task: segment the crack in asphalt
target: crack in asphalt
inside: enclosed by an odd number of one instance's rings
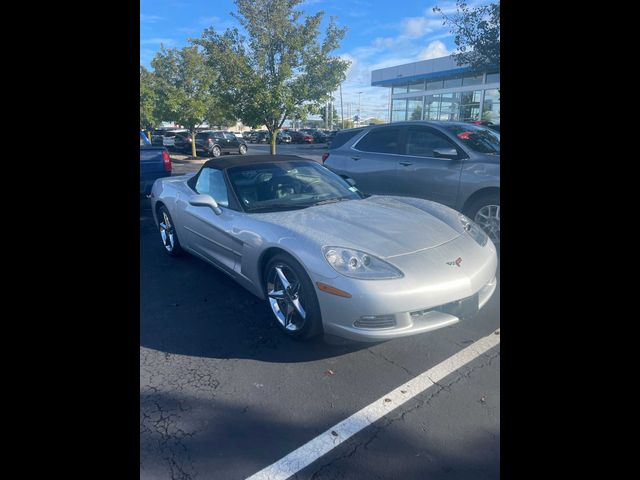
[[[415,376],[415,375],[402,365],[399,364],[385,356],[383,353],[379,352],[375,352],[369,348],[365,349],[371,354],[382,359],[387,362],[401,369],[411,378]]]
[[[367,437],[356,441],[351,438],[346,443],[354,442],[355,446],[346,453],[334,458],[321,466],[313,472],[309,480],[314,480],[325,470],[341,460],[352,457],[361,446],[364,451],[377,438],[379,433],[387,427],[398,420],[404,421],[406,415],[415,411],[430,403],[443,391],[450,391],[452,386],[458,383],[464,379],[468,379],[475,371],[485,367],[491,365],[493,361],[501,355],[499,350],[493,355],[489,356],[485,353],[479,358],[486,357],[484,361],[470,369],[466,371],[458,371],[456,378],[446,385],[431,381],[439,388],[426,397],[418,401],[413,407],[403,411],[399,415],[390,413],[386,416],[382,425],[371,425],[374,429]],[[330,477],[333,479],[342,477],[342,474],[338,477]],[[293,478],[298,478],[297,473]]]
[[[164,352],[140,348],[140,359],[141,391],[140,396],[140,438],[141,452],[140,465],[141,471],[149,471],[151,464],[155,467],[164,465],[171,480],[194,480],[197,474],[186,443],[199,432],[195,427],[188,428],[183,424],[190,419],[191,408],[186,403],[189,395],[199,397],[204,396],[210,400],[215,399],[215,393],[221,384],[217,377],[220,371],[233,367],[232,361],[213,364],[204,359],[174,355],[168,355]]]

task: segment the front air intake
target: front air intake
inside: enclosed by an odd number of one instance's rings
[[[377,316],[364,316],[354,322],[354,326],[360,328],[375,329],[379,329],[392,328],[396,326],[396,321],[394,315],[379,315]]]

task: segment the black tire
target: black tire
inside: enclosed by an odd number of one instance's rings
[[[283,253],[274,255],[267,264],[264,271],[263,280],[266,295],[269,291],[270,275],[275,275],[272,271],[276,266],[280,266],[284,272],[293,273],[299,282],[302,290],[298,290],[300,302],[305,310],[306,315],[301,327],[297,330],[289,330],[281,323],[271,305],[271,300],[268,294],[266,299],[268,307],[272,310],[276,323],[282,332],[288,336],[297,340],[309,340],[322,334],[323,332],[321,313],[315,289],[305,270],[294,258],[289,255]]]
[[[239,154],[241,155],[245,155],[247,151],[247,149],[246,145],[242,144],[241,144],[239,148]]]
[[[473,199],[464,209],[463,213],[472,220],[477,223],[485,229],[492,239],[493,242],[498,246],[500,242],[499,239],[499,229],[498,232],[498,239],[496,243],[496,240],[486,228],[482,224],[477,217],[479,212],[484,208],[490,206],[500,206],[500,200],[499,193],[492,193],[494,192],[481,195]]]
[[[184,252],[181,246],[175,229],[175,225],[167,208],[162,204],[158,210],[158,227],[160,231],[160,237],[164,252],[173,257],[182,255]],[[170,237],[165,230],[165,236],[163,236],[163,229],[162,225],[166,223],[164,221],[165,214],[170,223],[170,229],[169,234],[173,234],[173,238]]]
[[[220,157],[222,152],[219,146],[215,145],[211,148],[210,154],[214,157]]]

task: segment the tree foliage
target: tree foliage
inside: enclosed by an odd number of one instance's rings
[[[453,54],[458,65],[470,65],[474,71],[483,71],[490,67],[500,66],[500,3],[498,2],[472,8],[467,4],[466,0],[456,0],[456,13],[447,16],[440,7],[434,7],[433,11],[442,15],[444,21],[442,25],[447,25],[451,28],[450,32],[454,34],[454,40],[459,52]]]
[[[303,12],[295,8],[303,0],[236,0],[237,13],[232,13],[247,33],[246,39],[237,29],[228,29],[222,34],[217,33],[214,28],[207,28],[201,38],[191,40],[195,44],[203,47],[208,66],[220,75],[216,86],[233,113],[247,125],[264,124],[272,135],[271,153],[275,154],[275,137],[287,118],[304,118],[329,99],[330,94],[344,79],[349,62],[330,54],[337,48],[347,29],[336,26],[335,18],[331,18],[326,30],[324,38],[320,39],[320,25],[324,12],[303,18]]]
[[[152,129],[162,121],[157,106],[157,95],[155,82],[153,73],[148,70],[144,67],[140,65],[140,129]]]
[[[205,64],[203,55],[196,46],[189,46],[181,49],[166,49],[162,47],[151,62],[154,72],[158,109],[162,118],[174,121],[190,131],[194,140],[192,144],[192,155],[196,156],[195,145],[195,128],[209,118],[219,102],[211,93],[217,75]]]

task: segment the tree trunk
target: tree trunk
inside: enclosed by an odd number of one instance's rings
[[[196,151],[196,133],[194,128],[191,132],[192,140],[192,157],[194,157],[195,158],[197,156]]]
[[[274,129],[271,133],[271,137],[270,154],[272,155],[276,155],[276,144],[277,134],[279,130],[280,129]]]

